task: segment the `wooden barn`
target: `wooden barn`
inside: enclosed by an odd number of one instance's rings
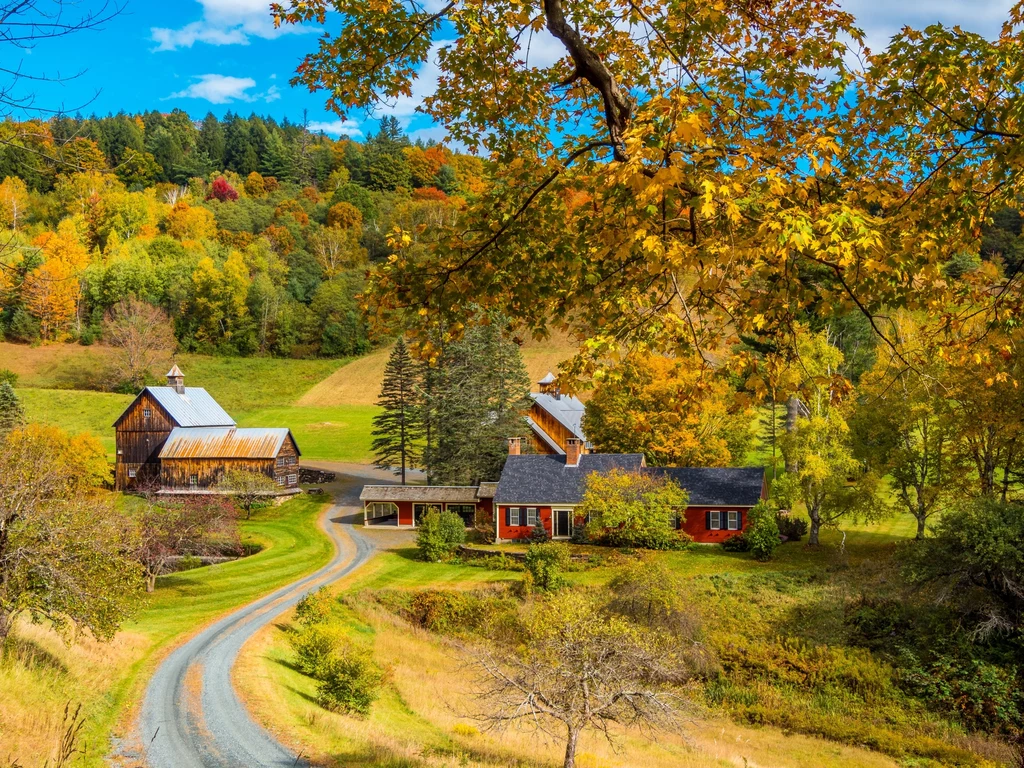
[[[557,384],[556,378],[550,371],[538,384],[539,391],[530,395],[533,401],[525,419],[531,430],[531,447],[532,453],[566,455],[570,440],[579,440],[586,444],[586,439],[582,429],[582,423],[585,412],[585,405],[575,396],[562,394]]]
[[[287,428],[238,428],[235,422],[204,388],[184,387],[184,375],[176,364],[167,374],[168,385],[164,387],[146,387],[114,423],[116,438],[115,484],[118,490],[134,489],[143,483],[156,484],[163,493],[207,492],[214,488],[227,470],[237,468],[263,473],[274,479],[285,492],[297,489],[300,450]]]

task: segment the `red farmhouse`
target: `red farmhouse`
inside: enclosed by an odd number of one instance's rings
[[[764,467],[732,468],[703,468],[647,467],[642,454],[587,454],[581,440],[569,440],[566,455],[519,455],[519,439],[511,439],[510,452],[494,497],[496,538],[501,542],[527,538],[539,517],[551,538],[569,539],[575,526],[583,523],[574,510],[582,501],[586,477],[593,472],[602,473],[617,469],[628,472],[645,472],[670,478],[689,493],[689,505],[680,519],[679,526],[697,542],[708,543],[720,542],[745,530],[747,525],[747,511],[766,495]]]

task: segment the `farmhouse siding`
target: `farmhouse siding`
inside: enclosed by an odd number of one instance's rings
[[[116,458],[115,465],[115,481],[118,491],[135,487],[136,481],[144,478],[157,479],[159,474],[159,453],[170,433],[176,425],[150,392],[144,390],[115,423]]]
[[[209,459],[166,459],[162,459],[161,481],[164,488],[179,490],[189,489],[208,490],[215,488],[223,478],[226,471],[233,470],[241,470],[261,473],[271,478],[275,478],[275,461],[271,459],[239,459],[231,458]]]

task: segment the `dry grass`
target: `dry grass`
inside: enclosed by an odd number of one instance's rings
[[[530,731],[480,732],[473,720],[460,714],[473,711],[472,681],[458,652],[421,629],[413,628],[381,610],[362,608],[352,626],[354,641],[371,645],[376,659],[393,670],[392,684],[366,719],[329,713],[314,703],[314,682],[292,668],[287,626],[280,624],[265,628],[242,650],[234,681],[257,720],[316,765],[355,766],[498,768],[513,765],[560,766],[562,749]],[[775,728],[750,728],[719,720],[694,720],[684,734],[659,734],[652,739],[635,732],[619,732],[616,749],[595,735],[584,739],[578,761],[579,768],[614,768],[642,765],[646,768],[705,768],[732,766],[739,768],[883,768],[897,765],[883,755],[802,735],[787,735]],[[375,572],[391,554],[381,555],[368,569]]]
[[[297,406],[376,405],[386,364],[391,350],[386,347],[355,360],[341,367],[331,375],[314,386],[297,401]],[[522,353],[531,381],[536,382],[550,371],[557,373],[559,364],[576,353],[576,346],[567,338],[554,338],[543,342],[527,341],[522,348]]]

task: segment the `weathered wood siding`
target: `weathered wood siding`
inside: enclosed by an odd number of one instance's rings
[[[274,478],[282,487],[291,488],[298,485],[299,458],[298,449],[290,435],[283,443],[274,462]]]
[[[274,479],[274,459],[260,459],[186,458],[184,459],[164,459],[161,463],[161,483],[163,488],[169,490],[186,490],[190,489],[209,490],[217,486],[227,471],[237,469],[264,474]],[[194,476],[195,483],[191,482]]]
[[[118,420],[115,432],[116,451],[115,478],[116,488],[120,490],[132,488],[144,477],[156,478],[159,474],[159,453],[170,432],[176,425],[148,392],[143,392]],[[129,477],[130,472],[135,472],[136,478]]]
[[[552,415],[535,402],[531,407],[530,416],[538,425],[564,452],[567,448],[568,439],[576,437],[572,432],[563,425]],[[541,453],[553,453],[549,447],[543,446],[544,450],[540,450]],[[543,440],[535,439],[535,443],[543,444]]]

